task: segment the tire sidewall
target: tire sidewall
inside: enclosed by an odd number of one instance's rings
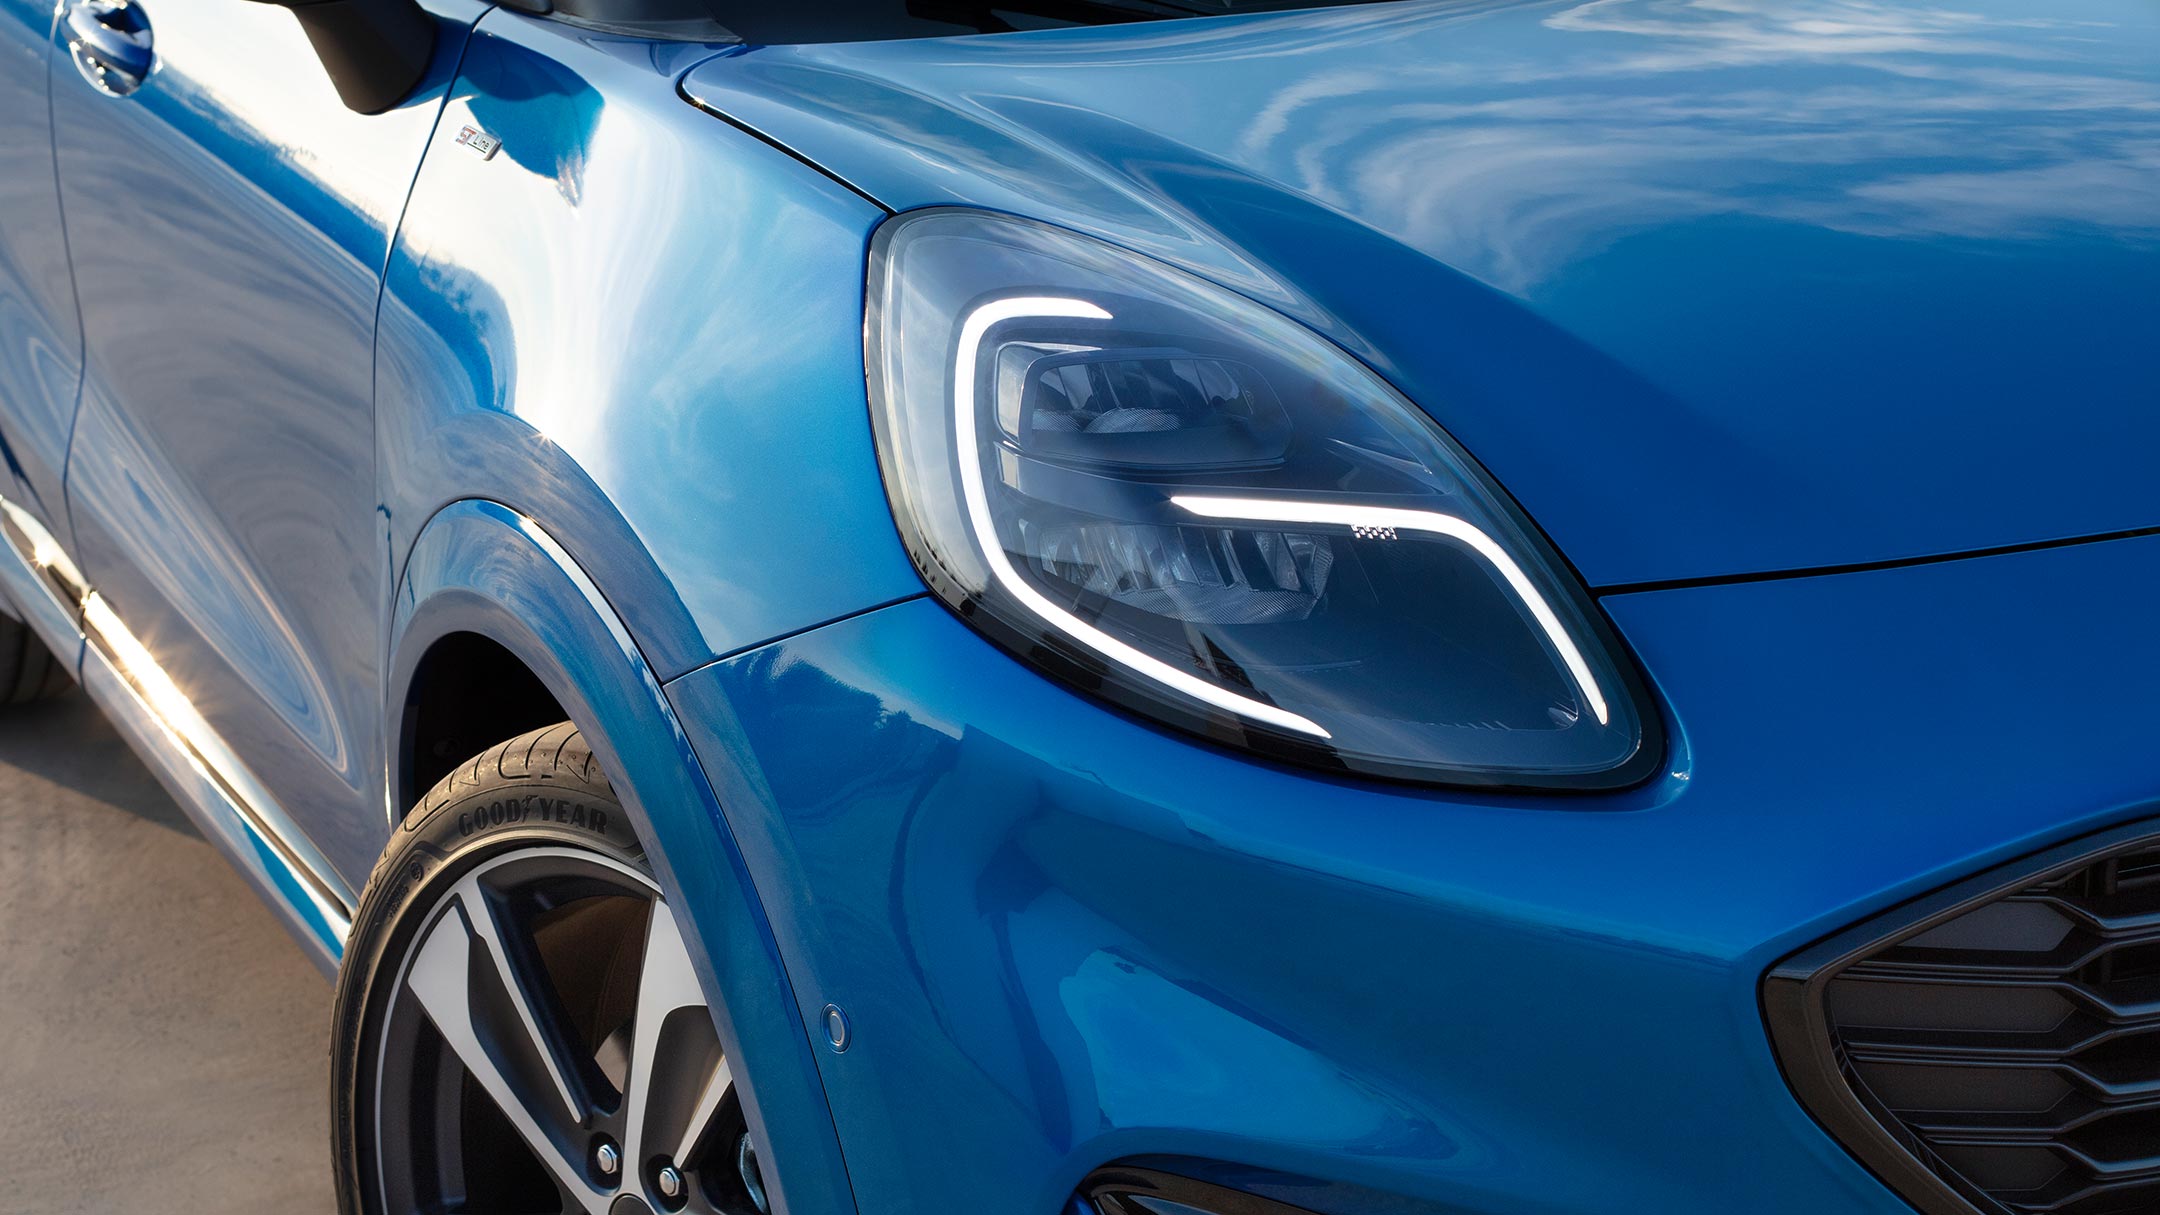
[[[551,773],[468,782],[448,777],[403,824],[378,864],[356,912],[335,991],[330,1055],[333,1146],[341,1215],[379,1215],[372,1180],[373,1155],[364,1141],[374,1128],[375,1046],[402,968],[430,914],[464,875],[506,854],[536,848],[571,848],[630,865],[649,878],[653,875],[621,804],[607,786]]]

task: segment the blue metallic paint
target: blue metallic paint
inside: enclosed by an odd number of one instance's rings
[[[7,498],[24,505],[55,535],[67,537],[62,478],[80,371],[81,336],[50,138],[49,87],[46,51],[57,10],[44,0],[0,0],[0,218],[0,394],[6,408],[0,419],[0,458],[6,465]]]
[[[434,62],[420,90],[393,113],[362,117],[343,107],[290,13],[244,0],[155,0],[148,4],[159,68],[124,101],[102,95],[63,63],[55,75],[54,133],[89,356],[68,475],[77,564],[281,805],[314,808],[303,827],[350,887],[363,885],[383,841],[374,756],[380,753],[378,649],[388,590],[373,457],[372,320],[384,262],[410,180],[462,51],[461,29],[483,10],[475,0],[445,0]]]
[[[689,96],[810,156],[895,209],[958,202],[1016,211],[1087,231],[1193,269],[1293,315],[1365,358],[1438,419],[1508,487],[1594,586],[1867,562],[2160,525],[2151,451],[2160,444],[2151,301],[2160,297],[2160,180],[2151,155],[2151,109],[2160,103],[2160,7],[2134,0],[1965,4],[1953,10],[1881,5],[1603,3],[1406,4],[951,40],[757,48],[701,64],[684,82]]]
[[[1840,29],[1733,5],[1434,3],[881,46],[732,49],[639,41],[439,0],[453,38],[420,96],[377,119],[333,113],[287,15],[237,0],[143,0],[169,61],[129,100],[96,96],[52,50],[38,5],[0,0],[0,428],[15,487],[352,884],[366,878],[410,781],[389,743],[427,647],[462,631],[489,636],[525,661],[594,740],[688,926],[786,1211],[947,1211],[960,1167],[973,1210],[1051,1215],[1091,1167],[1127,1155],[1206,1157],[1320,1179],[1290,1196],[1327,1214],[1889,1213],[1906,1209],[1809,1121],[1775,1071],[1754,1002],[1762,968],[1800,943],[1967,871],[2153,808],[2150,602],[2160,590],[2160,538],[1881,571],[1604,598],[1670,711],[1670,771],[1632,792],[1568,800],[1390,788],[1290,772],[1152,729],[1044,680],[922,598],[879,487],[860,368],[863,249],[888,206],[973,202],[1063,222],[1184,265],[1306,320],[1433,410],[1600,585],[1901,557],[2157,524],[2152,302],[2160,288],[2160,174],[2138,157],[2160,89],[2160,17],[2126,0],[2076,0],[2026,22],[1989,0],[1966,23],[1843,4]],[[290,873],[223,817],[95,651],[81,661],[89,688],[326,965],[338,943],[297,914]],[[50,68],[91,350],[63,506],[80,341],[34,130],[43,97]],[[2,551],[0,585],[50,639],[80,648],[66,614]],[[831,1001],[853,1020],[848,1052],[822,1050],[815,1017]],[[503,140],[491,161],[451,142],[465,124]],[[834,173],[685,105],[677,89]],[[2064,42],[2072,20],[2112,22],[2108,39]]]
[[[923,590],[900,547],[877,475],[861,367],[862,277],[868,234],[884,213],[772,147],[682,105],[673,80],[703,49],[581,33],[499,9],[480,22],[441,125],[448,132],[473,124],[503,141],[489,161],[438,140],[414,189],[386,282],[376,389],[384,495],[393,552],[441,502],[485,496],[547,521],[604,587],[664,678],[745,646]]]
[[[1673,774],[1632,794],[1569,801],[1375,788],[1277,770],[1163,735],[1050,685],[925,601],[808,632],[676,680],[667,691],[714,779],[759,888],[811,892],[767,902],[805,1014],[831,1001],[852,1010],[855,1046],[822,1062],[856,1187],[896,1211],[940,1211],[955,1127],[965,1127],[978,1210],[1047,1212],[1093,1166],[1134,1153],[1173,1153],[1266,1166],[1419,1199],[1399,1210],[1490,1214],[1737,1211],[1769,1215],[1905,1211],[1794,1104],[1763,1039],[1756,987],[1766,965],[1824,932],[1978,867],[2153,810],[2160,793],[2149,758],[2160,709],[2118,673],[2160,669],[2145,606],[2160,589],[2160,537],[1870,573],[1613,597],[1606,604],[1660,686],[1688,750]]]

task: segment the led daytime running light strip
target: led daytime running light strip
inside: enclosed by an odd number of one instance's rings
[[[1583,655],[1537,587],[1505,550],[1484,531],[1457,517],[1426,511],[1292,500],[1172,496],[1172,504],[1205,518],[1278,523],[1330,524],[1360,528],[1418,532],[1447,537],[1467,547],[1491,564],[1529,611],[1563,661],[1601,725],[1609,724],[1609,707]]]
[[[969,314],[961,329],[954,369],[954,431],[962,488],[969,520],[990,571],[1006,591],[1037,616],[1085,646],[1153,680],[1213,706],[1273,726],[1324,739],[1331,737],[1322,726],[1294,713],[1230,691],[1167,664],[1098,629],[1051,602],[1018,575],[997,536],[987,500],[977,435],[975,391],[980,348],[985,334],[994,325],[1021,318],[1110,320],[1111,313],[1087,301],[1052,297],[1016,297],[986,303]]]

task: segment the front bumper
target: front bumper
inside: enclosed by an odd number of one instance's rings
[[[690,673],[667,689],[719,791],[776,933],[808,1025],[831,1002],[853,1021],[851,1048],[819,1055],[854,1187],[867,1210],[1055,1214],[1096,1166],[1145,1156],[1257,1166],[1327,1184],[1274,1191],[1318,1212],[1450,1212],[1464,1215],[1910,1212],[1801,1110],[1771,1055],[1758,1000],[1764,971],[1797,948],[1898,901],[2053,842],[2154,812],[2160,663],[2160,539],[2149,537],[1854,574],[1616,596],[1604,603],[1665,701],[1674,745],[1665,776],[1623,795],[1532,798],[1322,780],[1150,729],[1041,678],[923,599],[831,625]]]

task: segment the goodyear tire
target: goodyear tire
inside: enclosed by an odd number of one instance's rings
[[[603,1212],[618,1209],[701,1215],[760,1215],[765,1198],[740,1104],[678,928],[609,782],[577,729],[567,723],[522,735],[475,757],[431,790],[398,830],[361,897],[336,993],[332,1045],[332,1134],[343,1215],[407,1215],[432,1210]]]

